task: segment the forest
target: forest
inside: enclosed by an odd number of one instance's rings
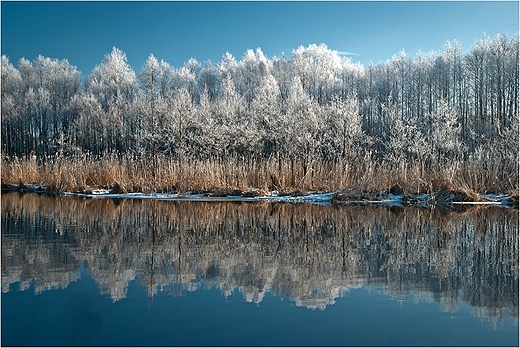
[[[2,184],[41,183],[57,191],[86,191],[95,186],[122,192],[151,191],[201,192],[258,189],[266,191],[361,189],[371,191],[383,190],[398,184],[402,189],[417,192],[430,192],[448,187],[476,192],[519,193],[519,36],[500,35],[478,39],[468,52],[463,52],[459,41],[448,41],[440,52],[417,52],[413,57],[402,50],[383,63],[361,65],[322,44],[293,49],[290,59],[284,56],[267,58],[260,48],[247,50],[240,61],[227,52],[218,63],[201,63],[193,58],[177,68],[151,54],[137,73],[128,63],[126,53],[114,47],[87,77],[68,61],[39,56],[33,61],[22,58],[15,67],[6,55],[1,57],[1,122]]]

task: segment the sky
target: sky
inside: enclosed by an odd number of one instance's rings
[[[393,1],[269,2],[165,2],[118,2],[21,2],[1,1],[1,52],[16,66],[21,57],[33,60],[39,55],[52,58],[66,59],[86,76],[115,46],[125,52],[133,69],[139,72],[150,53],[176,67],[180,67],[192,57],[203,63],[207,61],[218,63],[225,52],[229,52],[239,61],[248,49],[260,48],[269,59],[283,54],[290,59],[292,51],[300,46],[325,43],[329,48],[346,54],[355,62],[376,64],[385,61],[403,49],[412,57],[418,52],[440,51],[447,41],[459,40],[464,52],[468,52],[476,41],[483,38],[485,33],[491,37],[497,34],[517,35],[519,25],[519,5],[517,1],[498,2],[466,1],[462,2],[446,1],[409,1],[397,2]]]

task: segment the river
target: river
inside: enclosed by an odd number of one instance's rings
[[[405,208],[377,206],[327,206],[263,202],[203,202],[92,198],[5,193],[1,195],[2,273],[2,346],[43,346],[375,346],[519,346],[519,211],[502,207],[468,207],[465,212],[443,211],[415,207]]]

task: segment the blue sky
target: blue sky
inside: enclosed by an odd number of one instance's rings
[[[124,51],[132,68],[138,72],[150,53],[178,67],[192,57],[202,62],[210,60],[216,64],[227,50],[239,60],[247,49],[260,47],[269,58],[283,54],[290,57],[291,51],[301,45],[326,43],[330,49],[352,53],[351,58],[364,64],[385,61],[402,49],[413,56],[421,49],[424,53],[431,50],[440,51],[447,40],[458,40],[466,52],[485,32],[490,36],[507,33],[510,37],[518,33],[519,19],[519,5],[517,1],[501,2],[438,2],[349,1],[343,2],[41,2],[3,2],[1,4],[1,51],[16,65],[21,56],[32,60],[40,54],[46,57],[67,59],[85,75],[90,74],[92,70],[114,46]]]

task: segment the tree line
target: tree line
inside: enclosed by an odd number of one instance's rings
[[[114,47],[85,79],[69,61],[38,56],[33,62],[22,57],[16,68],[5,55],[1,59],[1,120],[2,152],[4,156],[34,156],[42,160],[87,153],[97,159],[108,153],[124,154],[133,158],[157,161],[159,155],[181,162],[202,159],[224,160],[228,157],[289,160],[310,168],[318,163],[354,163],[363,159],[411,163],[422,171],[430,171],[447,162],[462,164],[477,161],[484,171],[487,166],[518,162],[519,62],[519,36],[498,35],[492,38],[486,36],[476,42],[468,53],[463,53],[458,41],[447,42],[441,52],[419,52],[413,57],[402,51],[382,63],[361,65],[322,44],[296,48],[290,57],[267,58],[261,49],[248,49],[240,60],[226,52],[219,63],[201,63],[192,58],[178,69],[151,54],[137,74],[130,66],[123,51]]]

